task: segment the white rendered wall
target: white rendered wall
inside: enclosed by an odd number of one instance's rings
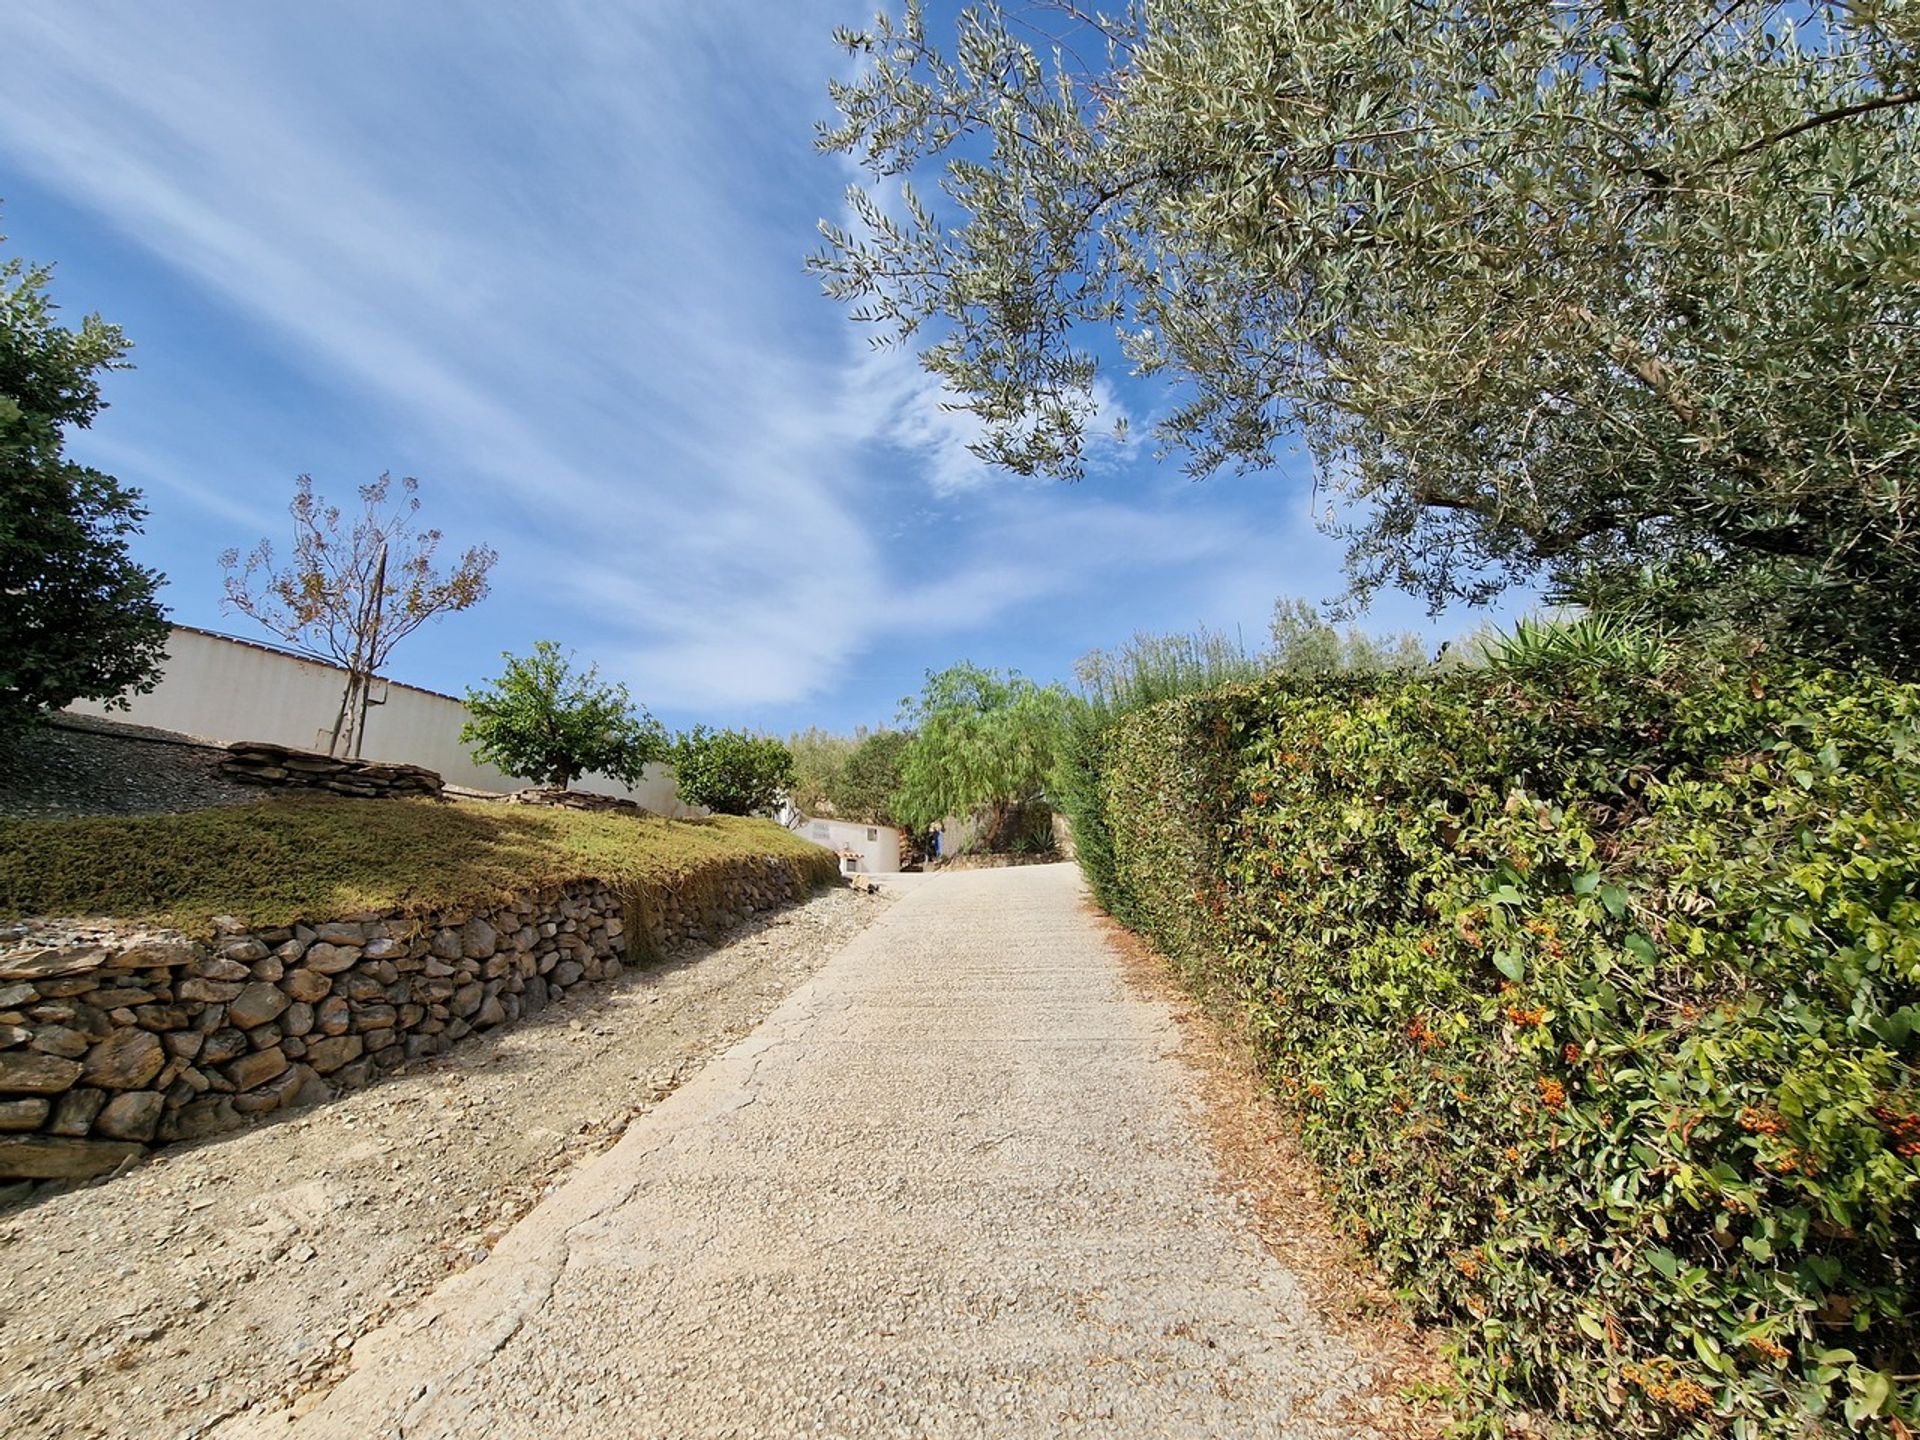
[[[901,868],[901,834],[897,829],[822,818],[806,818],[792,828],[801,836],[836,852],[855,852],[859,857],[853,864],[853,873],[898,873]]]
[[[76,702],[69,711],[180,733],[224,744],[240,740],[258,740],[325,751],[346,680],[342,669],[262,645],[186,627],[173,628],[162,678],[151,694],[129,696],[130,708],[116,711],[96,702]],[[448,784],[489,791],[512,791],[529,783],[474,761],[457,739],[469,712],[453,697],[396,683],[376,680],[372,694],[386,703],[369,706],[362,755],[367,759],[420,765],[439,772]],[[604,775],[587,775],[573,782],[577,789],[629,798],[655,812],[678,815],[691,812],[678,801],[669,766],[650,765],[640,786],[631,789]]]

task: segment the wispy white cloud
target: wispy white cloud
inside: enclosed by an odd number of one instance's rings
[[[837,202],[835,167],[809,155],[809,121],[823,109],[831,23],[860,17],[859,0],[652,6],[581,0],[531,7],[357,1],[315,8],[16,6],[0,12],[9,83],[0,91],[0,148],[10,167],[88,210],[265,336],[321,390],[348,394],[384,419],[368,431],[433,459],[429,491],[459,499],[451,539],[490,539],[504,552],[489,610],[504,646],[550,635],[577,646],[658,706],[694,711],[795,702],[837,683],[873,644],[991,627],[1032,607],[1070,605],[1093,583],[1243,566],[1245,537],[1233,518],[1142,496],[1006,482],[969,452],[980,429],[904,351],[869,352],[799,270],[814,215]],[[132,433],[104,424],[87,442],[128,472],[254,534],[277,529],[277,506],[189,471],[179,455],[206,453],[198,415]],[[1099,441],[1095,466],[1119,470],[1140,460],[1132,444]],[[315,479],[339,491],[394,462],[370,452],[356,475]],[[1106,429],[1126,406],[1105,383],[1095,396]]]

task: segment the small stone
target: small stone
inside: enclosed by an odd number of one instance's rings
[[[264,958],[270,953],[268,947],[257,938],[248,937],[227,942],[221,948],[221,953],[226,960],[247,965]]]
[[[0,986],[0,1010],[10,1010],[26,1006],[38,999],[38,993],[33,985],[22,982]]]
[[[83,1063],[81,1078],[89,1084],[110,1089],[136,1089],[145,1085],[157,1075],[166,1063],[165,1052],[157,1037],[146,1030],[127,1029],[118,1031],[92,1047]]]
[[[305,964],[312,969],[328,975],[336,974],[351,968],[360,958],[359,950],[326,942],[311,945],[304,956]]]
[[[318,1002],[327,996],[331,988],[331,982],[327,975],[315,970],[302,968],[294,970],[282,978],[281,987],[293,1000],[308,1003]]]
[[[0,1101],[0,1131],[35,1131],[46,1121],[51,1109],[51,1101],[41,1097],[28,1098]]]
[[[282,1027],[288,1036],[299,1037],[305,1036],[313,1029],[315,1021],[315,1011],[312,1005],[304,1002],[295,1002],[289,1006],[281,1018]]]
[[[48,1128],[52,1134],[77,1137],[87,1135],[107,1098],[105,1092],[96,1089],[82,1088],[73,1090],[61,1097],[57,1104],[53,1118]]]
[[[509,1017],[499,998],[489,996],[484,1002],[474,1018],[475,1028],[486,1028],[502,1023]]]
[[[310,1042],[307,1047],[306,1062],[316,1071],[322,1074],[329,1074],[359,1057],[364,1049],[361,1036],[349,1034],[330,1037]]]
[[[84,1054],[89,1047],[89,1042],[86,1036],[78,1031],[59,1025],[41,1027],[34,1035],[30,1043],[33,1050],[72,1059]]]
[[[243,986],[235,982],[218,981],[195,977],[181,980],[176,988],[177,997],[184,1001],[196,1001],[214,1003],[224,1003],[231,1000],[241,992]]]
[[[458,960],[463,954],[461,933],[453,929],[442,929],[435,934],[431,946],[431,955],[442,960]]]
[[[0,1137],[0,1177],[34,1179],[86,1179],[112,1170],[128,1159],[144,1153],[144,1146],[131,1142],[59,1138],[40,1136],[19,1136],[10,1138]]]
[[[368,941],[362,952],[366,960],[391,960],[403,957],[407,954],[407,946],[403,943],[390,938],[382,937]]]
[[[164,1099],[159,1092],[148,1090],[125,1093],[114,1097],[107,1105],[93,1127],[97,1133],[113,1139],[147,1141],[153,1138],[164,1108]]]
[[[249,1047],[245,1033],[237,1029],[227,1028],[215,1032],[205,1040],[199,1059],[207,1065],[219,1065],[246,1052]]]
[[[451,1003],[454,1014],[462,1017],[469,1016],[479,1009],[485,997],[484,987],[477,983],[469,983],[458,988]]]
[[[0,1051],[0,1091],[40,1095],[57,1094],[69,1089],[82,1074],[82,1066],[74,1059],[27,1050]]]
[[[364,925],[356,922],[335,921],[320,924],[314,927],[316,936],[322,942],[339,945],[360,946],[366,939],[367,933]]]
[[[362,1006],[355,1015],[353,1024],[355,1029],[363,1032],[394,1027],[397,1019],[396,1006],[382,1004]]]
[[[568,960],[559,963],[554,966],[549,977],[550,983],[564,988],[576,983],[584,976],[584,967],[576,961]]]
[[[277,982],[283,978],[287,967],[282,960],[274,956],[270,956],[254,963],[251,968],[253,977],[258,980],[270,982]]]
[[[240,1090],[247,1090],[280,1074],[287,1069],[289,1063],[282,1050],[276,1047],[244,1056],[227,1066],[225,1074]]]
[[[228,1018],[230,1023],[245,1030],[273,1021],[285,1011],[291,1002],[288,996],[276,985],[263,981],[254,981],[229,1003]]]
[[[206,979],[228,982],[244,982],[252,976],[248,965],[235,958],[220,956],[198,961],[190,967],[192,975]]]
[[[316,1015],[316,1027],[324,1033],[337,1036],[350,1028],[351,1010],[346,998],[338,996],[330,996],[318,1008]]]
[[[461,932],[461,953],[464,958],[483,959],[491,957],[497,949],[497,932],[488,922],[477,917],[467,922]]]
[[[205,1037],[195,1033],[183,1031],[173,1031],[162,1036],[163,1044],[170,1055],[180,1058],[191,1060],[199,1054],[205,1042]]]

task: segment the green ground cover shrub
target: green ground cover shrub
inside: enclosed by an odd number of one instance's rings
[[[696,820],[493,804],[291,797],[175,815],[0,822],[0,920],[26,915],[105,916],[171,925],[192,933],[211,933],[213,916],[232,915],[261,927],[368,911],[431,910],[459,904],[492,903],[528,890],[590,879],[631,887],[684,886],[736,859],[771,855],[798,860],[816,885],[836,882],[839,864],[833,854],[766,820],[724,817]]]
[[[1495,1432],[1517,1405],[1549,1415],[1566,1433],[1641,1436],[1904,1434],[1919,1412],[1920,1194],[1920,687],[1828,674],[1712,670],[1651,652],[1643,662],[1311,682],[1282,679],[1171,701],[1122,718],[1090,739],[1086,770],[1107,844],[1080,853],[1108,906],[1245,1008],[1276,1089],[1294,1107],[1335,1202],[1421,1314],[1456,1326],[1462,1415]]]

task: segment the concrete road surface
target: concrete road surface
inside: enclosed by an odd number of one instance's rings
[[[1124,986],[1119,962],[1085,909],[1076,869],[1050,866],[952,873],[901,884],[893,907],[748,1036],[509,1232],[486,1262],[450,1281],[358,1347],[353,1373],[307,1414],[236,1416],[221,1437],[551,1437],[904,1436],[1319,1437],[1365,1433],[1341,1403],[1368,1383],[1365,1362],[1315,1320],[1294,1278],[1258,1245],[1236,1203],[1221,1195],[1167,1010]]]

